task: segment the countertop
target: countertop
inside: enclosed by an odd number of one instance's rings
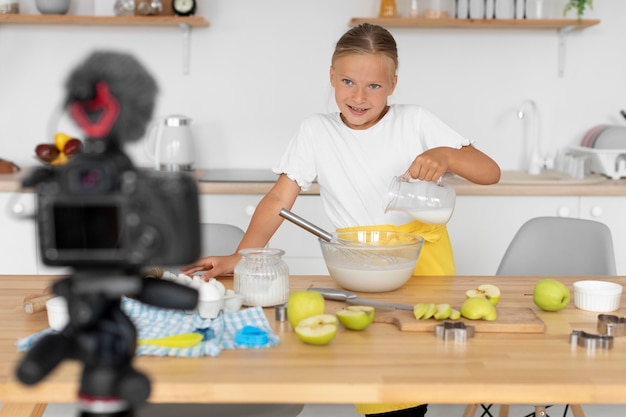
[[[432,331],[401,331],[393,324],[375,322],[364,331],[352,331],[340,327],[336,338],[327,346],[306,345],[299,340],[287,322],[276,321],[273,307],[264,309],[268,321],[281,341],[274,348],[225,350],[217,357],[185,358],[140,356],[133,362],[137,369],[148,374],[153,388],[149,400],[153,403],[329,403],[344,404],[364,402],[428,402],[442,404],[498,403],[509,404],[626,404],[626,337],[615,337],[613,349],[589,349],[570,343],[570,335],[575,329],[595,334],[598,314],[577,309],[573,302],[560,312],[545,312],[538,309],[527,294],[531,293],[538,277],[443,276],[439,277],[415,277],[398,290],[386,293],[358,295],[408,304],[422,302],[449,303],[457,307],[465,300],[465,291],[483,283],[493,283],[501,289],[502,296],[497,308],[502,317],[512,309],[525,309],[545,323],[545,332],[526,333],[522,332],[504,333],[478,332],[465,342],[440,340]],[[28,315],[22,311],[23,297],[32,293],[40,293],[56,276],[0,276],[0,322],[3,330],[0,339],[0,400],[4,405],[0,415],[31,415],[27,414],[2,414],[11,408],[38,403],[75,401],[81,365],[73,361],[64,361],[40,383],[32,387],[23,386],[13,374],[22,354],[16,350],[15,340],[48,327],[45,312]],[[291,290],[313,287],[337,287],[329,276],[290,276]],[[326,312],[332,313],[346,304],[335,301],[326,301]],[[572,292],[573,282],[586,277],[561,277]],[[621,297],[622,309],[611,314],[625,316],[626,292]],[[607,277],[605,280],[626,284],[626,277]],[[221,278],[226,288],[232,288],[232,278]]]
[[[455,188],[457,195],[508,196],[522,195],[537,196],[626,196],[626,179],[612,180],[612,179],[576,182],[524,184],[500,183],[492,185],[476,185],[460,177],[452,176],[444,181]],[[219,182],[197,182],[200,194],[256,194],[265,195],[271,188],[274,182],[259,182],[257,178],[248,182],[244,181],[238,182],[229,181]],[[18,191],[21,187],[21,179],[34,167],[27,167],[15,174],[0,174],[0,192]],[[319,185],[314,183],[309,190],[302,194],[319,195]],[[207,170],[197,170],[190,172],[196,179],[200,178]],[[503,177],[506,173],[514,171],[503,171]]]

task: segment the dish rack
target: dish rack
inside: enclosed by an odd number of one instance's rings
[[[626,178],[626,149],[599,149],[580,146],[571,146],[567,148],[567,153],[572,156],[584,160],[585,170],[594,173],[603,175],[613,179]]]

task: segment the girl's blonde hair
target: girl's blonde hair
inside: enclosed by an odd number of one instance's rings
[[[389,31],[382,27],[377,25],[367,23],[363,23],[347,31],[337,42],[332,58],[332,64],[338,58],[343,56],[357,54],[373,54],[380,53],[390,58],[393,61],[396,71],[398,67],[398,57],[397,46],[395,40]]]

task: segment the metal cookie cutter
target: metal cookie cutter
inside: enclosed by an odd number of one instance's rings
[[[458,322],[444,321],[444,322],[435,326],[435,333],[436,337],[442,339],[446,341],[465,342],[469,338],[474,337],[474,326],[467,325],[463,322]]]
[[[626,317],[619,317],[615,315],[605,314],[598,315],[597,329],[599,334],[614,336],[626,336]]]
[[[610,349],[613,347],[613,343],[614,337],[607,335],[600,335],[587,333],[583,331],[577,330],[573,330],[570,336],[570,344],[576,344],[581,347],[588,349]]]

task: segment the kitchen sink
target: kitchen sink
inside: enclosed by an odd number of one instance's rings
[[[501,171],[501,178],[498,184],[511,185],[581,185],[599,183],[606,181],[608,179],[602,175],[592,174],[588,175],[580,179],[574,178],[562,172],[550,170],[544,171],[539,174],[535,175],[530,174],[526,171],[518,170]]]

